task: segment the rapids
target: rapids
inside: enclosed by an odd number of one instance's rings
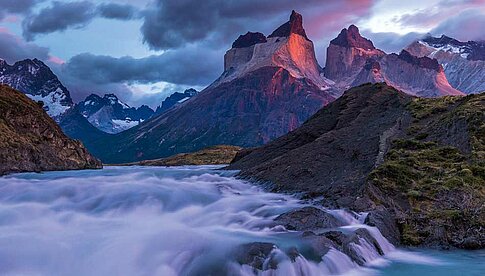
[[[200,166],[171,168],[151,167],[108,167],[102,170],[14,174],[0,178],[0,275],[255,275],[334,275],[338,274],[365,275],[381,274],[393,276],[395,271],[389,269],[396,266],[405,272],[406,268],[446,266],[447,262],[432,254],[395,249],[376,229],[362,224],[364,214],[352,214],[342,210],[326,210],[345,224],[340,230],[351,231],[365,227],[377,241],[386,255],[382,256],[364,239],[358,244],[352,244],[354,250],[366,261],[364,266],[359,266],[348,256],[336,249],[332,249],[319,259],[305,255],[305,244],[300,240],[301,233],[286,230],[283,226],[274,224],[273,219],[280,214],[309,205],[291,196],[266,192],[250,183],[234,178],[235,172],[214,170],[218,167]],[[271,252],[271,259],[277,261],[277,268],[272,267],[266,259],[263,270],[258,270],[234,260],[235,248],[253,242],[268,242],[276,245]],[[285,253],[291,248],[297,248],[299,253],[293,260]],[[395,275],[411,275],[417,271],[411,269],[409,274]]]

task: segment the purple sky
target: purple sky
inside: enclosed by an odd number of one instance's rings
[[[461,40],[485,40],[485,33],[482,29],[485,24],[485,0],[304,0],[100,0],[57,0],[0,0],[0,57],[11,63],[19,59],[36,57],[47,62],[70,90],[75,101],[81,100],[90,93],[116,93],[129,104],[136,105],[143,103],[155,106],[170,93],[190,87],[200,89],[209,84],[222,73],[224,53],[239,35],[248,31],[257,31],[268,34],[287,20],[292,9],[302,13],[308,36],[315,42],[319,64],[324,66],[325,50],[329,41],[336,36],[341,29],[355,23],[364,35],[371,39],[377,47],[389,52],[396,52],[415,39],[427,33],[435,35],[445,34]]]

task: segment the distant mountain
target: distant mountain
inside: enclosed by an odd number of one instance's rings
[[[7,173],[18,172],[60,170],[88,169],[101,168],[101,162],[92,156],[79,141],[72,140],[65,135],[53,119],[48,116],[39,103],[33,101],[21,93],[5,85],[0,85],[0,175]]]
[[[293,11],[288,22],[284,24],[267,37],[260,33],[248,33],[239,37],[225,55],[224,60],[225,70],[215,82],[195,96],[187,100],[183,103],[140,125],[117,135],[110,143],[102,142],[100,157],[106,162],[127,162],[164,157],[178,153],[195,151],[213,145],[223,144],[247,147],[263,144],[296,128],[323,106],[334,100],[331,84],[320,75],[321,69],[316,60],[313,43],[309,40],[303,28],[301,15]]]
[[[150,107],[143,105],[137,108],[131,107],[119,100],[115,94],[106,94],[102,97],[95,94],[91,94],[83,101],[79,102],[76,106],[79,112],[94,126],[107,133],[115,134],[135,126],[153,116],[154,112]]]
[[[388,54],[376,48],[371,41],[361,36],[359,30],[356,26],[352,25],[347,29],[343,29],[338,36],[338,37],[331,41],[327,51],[326,65],[324,71],[325,76],[335,82],[335,88],[342,92],[347,89],[354,86],[369,82],[374,83],[381,82],[385,82],[409,94],[424,97],[435,97],[447,95],[463,95],[463,93],[452,87],[448,82],[447,77],[443,69],[436,59],[425,57],[418,57],[414,56],[408,51],[404,50],[399,54]]]
[[[180,92],[176,92],[172,94],[163,101],[161,105],[156,108],[155,114],[160,114],[179,104],[181,104],[189,99],[194,96],[198,94],[198,91],[192,88],[186,90],[182,93]]]
[[[414,42],[407,46],[406,50],[413,55],[420,57],[427,57],[436,59],[443,67],[446,75],[451,85],[455,88],[467,94],[477,93],[485,91],[485,41],[474,41],[462,42],[452,38],[443,35],[440,37],[435,37],[429,36]]]
[[[50,68],[41,61],[37,59],[28,59],[19,61],[12,65],[7,64],[5,61],[0,59],[0,83],[5,84],[24,93],[30,98],[35,101],[42,101],[44,104],[44,108],[51,117],[58,121],[61,115],[74,106],[69,91],[62,84],[54,73],[50,69]]]

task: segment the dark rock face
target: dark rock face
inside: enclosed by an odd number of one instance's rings
[[[240,264],[245,264],[259,270],[273,269],[277,269],[277,264],[276,260],[271,261],[271,260],[267,263],[266,268],[264,265],[266,260],[269,258],[272,251],[276,246],[272,243],[258,242],[251,243],[242,245],[237,249],[235,253],[235,257],[236,261]]]
[[[240,35],[236,41],[232,44],[232,48],[242,48],[249,47],[256,44],[260,43],[264,43],[268,41],[267,40],[263,33],[255,32],[247,32],[246,34],[242,35]]]
[[[20,92],[16,91],[5,85],[0,85],[0,175],[7,173],[18,172],[64,170],[87,169],[101,168],[101,164],[99,160],[90,155],[81,143],[67,137],[61,130],[57,124],[53,121],[37,103],[29,99]]]
[[[319,235],[331,241],[336,245],[335,248],[336,248],[344,253],[348,256],[355,262],[360,265],[362,265],[371,260],[366,260],[364,255],[363,257],[357,250],[355,246],[363,246],[364,241],[371,246],[380,255],[385,255],[383,250],[375,239],[369,232],[366,228],[362,228],[357,230],[354,232],[348,233],[344,233],[340,231],[331,231],[323,233]]]
[[[183,104],[169,111],[119,135],[105,147],[106,142],[100,141],[104,148],[100,156],[105,162],[114,163],[122,163],[170,156],[178,153],[191,152],[211,146],[221,144],[248,147],[260,145],[295,129],[319,109],[334,99],[325,92],[321,90],[308,80],[294,78],[284,69],[276,67],[264,67],[230,82],[224,83],[214,88],[210,87]]]
[[[348,29],[344,28],[336,38],[330,41],[331,44],[337,45],[348,48],[352,47],[361,48],[369,50],[375,49],[375,48],[371,40],[365,38],[361,36],[358,28],[354,25],[350,25]]]
[[[318,112],[313,116],[298,129],[263,146],[254,150],[241,158],[235,157],[238,161],[230,165],[229,169],[241,169],[241,175],[273,183],[273,191],[305,192],[315,196],[321,195],[330,200],[333,207],[353,207],[360,192],[364,186],[367,176],[375,167],[380,154],[387,149],[388,139],[399,131],[402,118],[406,113],[405,104],[411,101],[411,97],[384,84],[368,84],[349,90],[340,98]]]
[[[287,230],[306,231],[312,231],[337,227],[344,225],[341,222],[331,215],[320,209],[313,207],[304,207],[304,208],[285,213],[275,218],[275,222],[284,226]]]
[[[179,104],[180,104],[199,93],[198,91],[192,88],[186,90],[182,93],[180,92],[176,92],[171,95],[164,100],[160,106],[158,106],[155,112],[157,115],[162,113]]]
[[[364,69],[369,70],[380,70],[381,68],[380,63],[377,61],[373,60],[369,60],[369,62],[368,60],[364,66]]]
[[[400,54],[399,53],[398,58],[411,64],[416,65],[420,67],[425,68],[436,71],[437,72],[443,71],[443,69],[436,59],[432,59],[427,57],[418,57],[411,55],[408,51],[404,50],[402,50]]]
[[[278,28],[270,35],[269,34],[268,38],[275,37],[287,37],[292,33],[297,34],[302,36],[308,40],[308,38],[305,31],[303,27],[303,20],[301,14],[300,14],[293,10],[289,21]]]
[[[377,227],[383,236],[387,238],[391,243],[396,244],[400,244],[400,234],[396,220],[393,214],[386,209],[380,206],[373,210],[369,213],[365,220],[365,224],[372,226]]]

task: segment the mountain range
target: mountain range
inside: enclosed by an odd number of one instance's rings
[[[146,105],[143,105],[137,108],[130,106],[118,99],[118,97],[114,94],[106,94],[102,97],[95,94],[90,94],[85,100],[78,103],[77,106],[79,111],[91,124],[104,132],[114,134],[128,129],[150,118],[155,112],[151,108]]]
[[[295,129],[308,119],[319,109],[338,98],[346,89],[367,82],[386,82],[411,95],[426,97],[435,97],[449,95],[465,95],[450,85],[443,67],[437,60],[426,56],[417,57],[405,50],[398,54],[388,54],[376,48],[371,41],[361,36],[357,27],[352,25],[342,31],[330,44],[328,48],[325,68],[321,68],[316,59],[313,43],[308,37],[303,26],[303,19],[301,15],[293,11],[288,22],[284,23],[268,36],[257,32],[248,32],[238,37],[224,56],[224,71],[219,78],[196,96],[170,111],[152,118],[136,127],[112,137],[108,147],[98,148],[96,154],[107,162],[127,162],[164,157],[183,152],[192,152],[208,146],[226,144],[248,147],[261,145]]]
[[[427,37],[413,43],[397,54],[389,54],[375,47],[372,41],[361,36],[358,28],[352,25],[342,30],[327,48],[326,63],[323,69],[317,62],[313,43],[306,34],[301,15],[293,10],[289,20],[267,36],[258,32],[248,32],[238,37],[224,56],[224,70],[220,77],[201,92],[190,90],[170,96],[154,111],[146,106],[131,108],[111,93],[102,97],[92,94],[79,104],[73,104],[68,91],[46,65],[37,60],[24,60],[8,66],[3,60],[0,64],[0,83],[5,83],[25,93],[35,100],[43,100],[46,111],[59,122],[64,131],[71,137],[82,140],[89,150],[105,162],[118,163],[160,158],[183,152],[192,152],[212,145],[227,144],[245,147],[262,145],[296,129],[321,108],[338,98],[349,88],[368,82],[374,83],[385,82],[410,95],[422,97],[435,97],[476,93],[483,90],[483,42],[461,42],[444,36],[440,38]]]

